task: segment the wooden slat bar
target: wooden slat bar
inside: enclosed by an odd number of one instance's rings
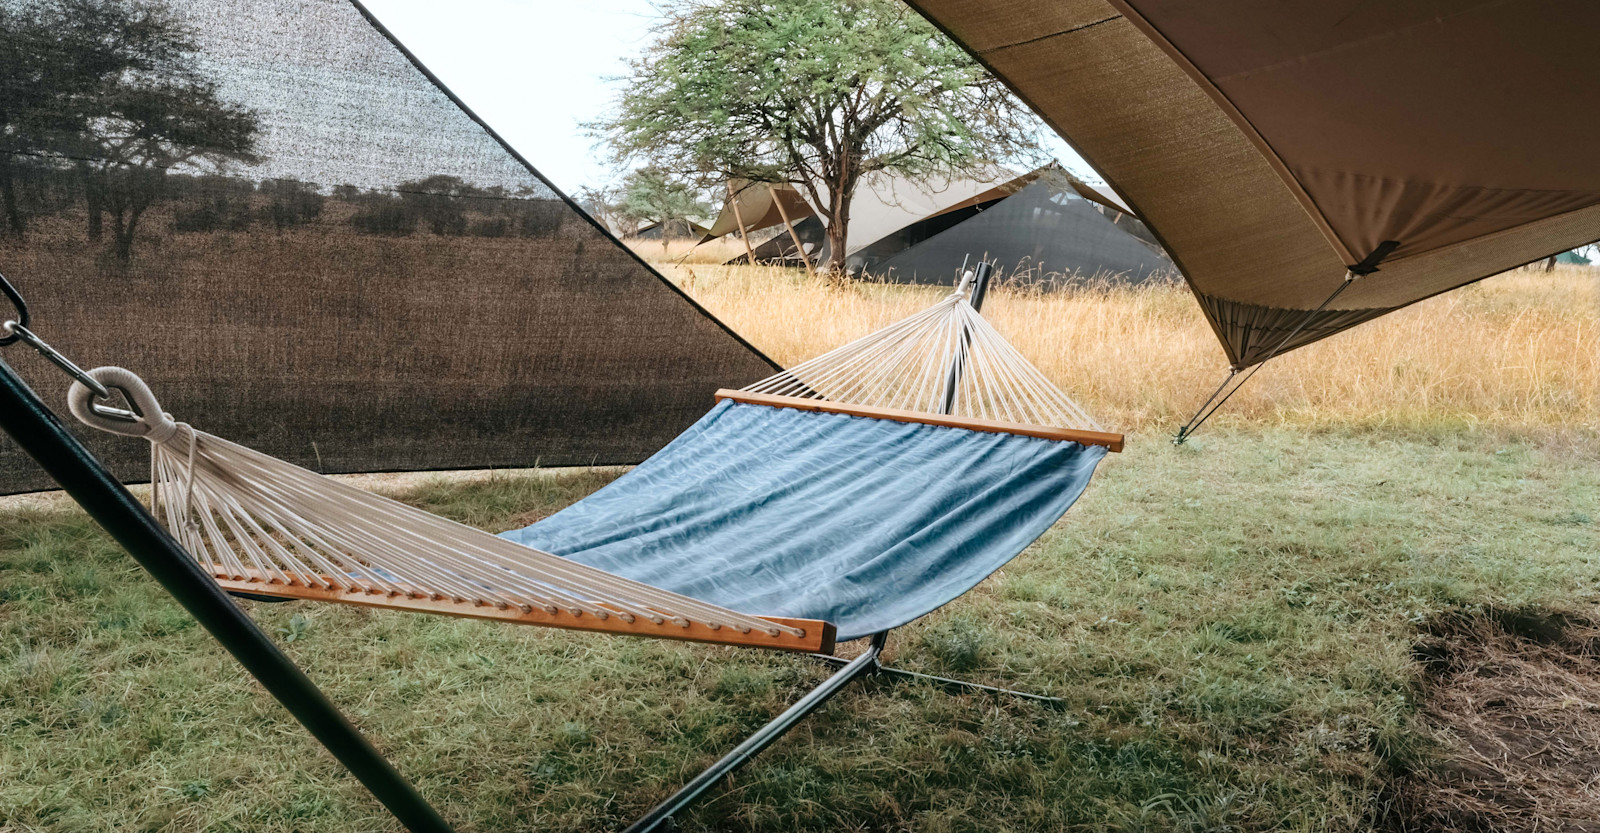
[[[784,632],[774,636],[754,630],[747,634],[726,626],[716,629],[694,621],[685,627],[668,621],[658,625],[646,619],[637,618],[630,623],[615,615],[602,619],[586,614],[573,615],[564,611],[552,614],[537,608],[529,613],[515,607],[502,609],[492,605],[377,593],[355,592],[265,579],[253,570],[245,580],[236,580],[217,564],[209,568],[220,587],[231,592],[284,599],[329,602],[404,611],[500,621],[512,623],[617,634],[802,652],[828,654],[833,652],[836,630],[831,623],[819,620],[759,617],[775,623],[803,630],[804,635],[797,637]]]
[[[819,412],[851,415],[904,422],[954,427],[983,432],[1011,434],[1102,446],[1113,452],[1122,452],[1124,444],[1124,435],[1114,433],[1031,425],[930,413],[841,403],[824,400],[721,389],[716,392],[716,399]]]

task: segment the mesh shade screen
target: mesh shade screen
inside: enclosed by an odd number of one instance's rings
[[[143,375],[176,419],[324,472],[637,462],[658,449],[712,406],[711,392],[764,377],[774,366],[591,222],[445,92],[359,7],[337,0],[210,0],[135,4],[122,0],[0,2],[0,269],[30,298],[36,331],[83,365],[118,364]],[[0,494],[51,486],[14,444],[0,441]],[[16,346],[3,354],[52,404],[64,403],[66,377]],[[121,477],[145,479],[144,444],[85,437]]]

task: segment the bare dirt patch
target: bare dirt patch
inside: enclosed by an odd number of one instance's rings
[[[1451,831],[1600,831],[1600,622],[1573,615],[1496,610],[1438,621],[1417,648],[1426,669],[1423,716],[1442,745],[1442,756],[1429,767],[1405,777],[1397,787],[1393,830],[1438,832]]]

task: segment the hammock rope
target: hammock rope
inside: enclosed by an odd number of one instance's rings
[[[867,336],[745,387],[744,392],[846,403],[897,410],[947,414],[967,418],[1095,431],[1104,430],[1083,408],[1032,365],[971,306],[966,282],[933,306]]]
[[[691,623],[772,637],[804,637],[804,628],[722,608],[504,540],[499,537],[359,489],[174,421],[139,377],[123,368],[101,367],[86,373],[101,385],[123,391],[139,417],[133,420],[100,414],[92,389],[79,381],[69,393],[69,408],[82,422],[108,432],[147,439],[152,447],[152,508],[190,553],[220,579],[260,584],[260,592],[271,594],[273,586],[297,586],[358,596],[401,597],[551,614],[688,627]]]

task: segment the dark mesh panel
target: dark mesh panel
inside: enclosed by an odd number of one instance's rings
[[[355,7],[338,0],[192,0],[165,6],[110,0],[0,1],[0,269],[30,298],[37,332],[85,366],[116,363],[144,376],[176,419],[325,472],[637,462],[708,410],[715,388],[739,386],[772,372],[772,365],[590,222],[450,99]],[[2,354],[54,405],[64,404],[65,376],[16,346]],[[13,444],[0,441],[0,493],[51,485]],[[88,437],[122,477],[144,480],[144,443]],[[100,26],[107,37],[58,36]],[[137,43],[134,31],[156,31],[157,38]]]

